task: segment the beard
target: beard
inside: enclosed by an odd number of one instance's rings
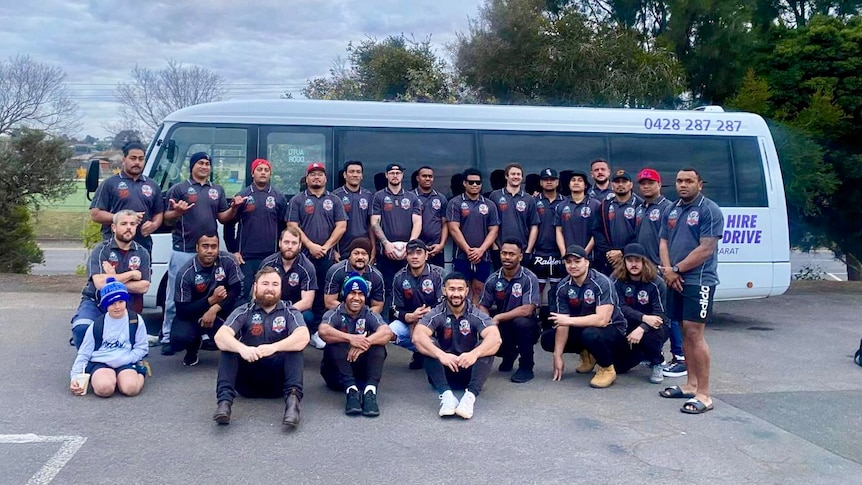
[[[255,301],[262,306],[272,306],[276,304],[280,299],[280,295],[275,294],[271,292],[260,292],[255,295]]]

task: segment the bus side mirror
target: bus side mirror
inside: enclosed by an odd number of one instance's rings
[[[173,140],[169,140],[165,142],[166,158],[169,164],[173,164],[175,160],[176,152],[176,142]]]
[[[96,159],[90,160],[85,180],[85,186],[87,193],[87,199],[92,200],[91,196],[90,194],[95,192],[98,187],[100,175],[100,160]]]

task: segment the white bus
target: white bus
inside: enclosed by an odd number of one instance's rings
[[[382,187],[384,166],[397,161],[406,165],[405,186],[411,187],[410,172],[425,164],[434,167],[436,189],[450,197],[460,186],[458,174],[470,166],[485,173],[485,190],[491,190],[492,173],[512,161],[522,164],[526,176],[549,166],[561,171],[561,189],[567,188],[566,170],[579,169],[589,171],[589,162],[599,157],[608,160],[613,170],[621,168],[634,173],[647,166],[660,171],[664,182],[663,195],[675,200],[675,175],[681,167],[694,166],[704,178],[704,193],[719,204],[726,218],[724,237],[720,244],[718,300],[760,298],[784,294],[790,283],[788,224],[783,183],[774,143],[764,120],[757,115],[712,109],[689,111],[471,105],[294,100],[220,101],[175,111],[164,120],[148,150],[145,174],[160,183],[163,191],[188,177],[189,156],[201,150],[212,155],[214,176],[230,197],[250,182],[250,161],[264,157],[273,163],[273,185],[286,194],[297,193],[306,165],[312,161],[325,162],[331,190],[341,183],[337,173],[348,160],[361,160],[365,167],[364,185],[373,190]],[[163,304],[171,248],[169,226],[154,234],[153,283],[144,303],[149,307]],[[527,177],[528,190],[537,187],[538,176]]]

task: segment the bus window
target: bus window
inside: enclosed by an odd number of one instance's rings
[[[174,184],[189,178],[189,159],[192,154],[199,151],[207,152],[212,160],[212,179],[223,187],[229,196],[242,189],[248,150],[247,143],[247,128],[222,128],[180,125],[174,128],[168,135],[168,139],[174,143],[176,147],[173,161],[167,159],[168,150],[162,148],[150,173],[152,178],[159,182],[164,192]]]
[[[375,178],[379,173],[382,177],[387,164],[396,162],[404,164],[405,169],[403,185],[407,190],[412,186],[410,178],[412,173],[424,164],[434,168],[435,179],[434,188],[447,197],[451,197],[450,182],[452,175],[463,172],[466,168],[475,166],[473,135],[468,132],[450,132],[427,130],[357,130],[338,130],[338,141],[337,168],[341,169],[346,160],[358,160],[363,162],[364,168],[363,187],[375,191]],[[385,177],[377,179],[385,186]]]
[[[307,165],[313,162],[320,162],[329,167],[327,152],[327,133],[323,130],[296,129],[289,127],[261,127],[261,140],[265,143],[265,147],[261,147],[261,152],[271,162],[273,169],[271,185],[286,195],[297,194],[300,190],[300,183],[304,176]],[[335,175],[327,172],[328,179],[332,179]]]
[[[603,158],[607,156],[606,141],[604,136],[586,135],[562,135],[544,132],[532,134],[498,133],[485,132],[481,136],[481,144],[483,152],[484,171],[493,180],[494,170],[501,169],[511,162],[519,163],[523,167],[525,184],[529,174],[537,174],[545,168],[552,167],[560,171],[567,169],[579,169],[589,172],[589,162],[596,158]],[[488,184],[487,188],[498,184]]]
[[[726,138],[696,136],[686,137],[668,136],[610,135],[610,159],[612,171],[621,168],[633,174],[646,167],[654,168],[661,174],[663,183],[663,194],[670,199],[676,199],[675,183],[676,175],[681,168],[692,167],[698,171],[704,181],[704,194],[722,207],[732,207],[737,205],[733,159],[731,155],[730,140]]]
[[[739,207],[764,207],[768,206],[763,164],[759,144],[756,137],[732,138],[732,146],[737,185],[737,199]]]

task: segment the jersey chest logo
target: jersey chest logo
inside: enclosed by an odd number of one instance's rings
[[[272,330],[277,333],[283,332],[286,328],[286,321],[283,316],[279,316],[274,319],[272,326]]]
[[[624,215],[626,219],[630,220],[634,218],[635,216],[635,209],[632,207],[627,207],[624,211]]]
[[[461,216],[462,217],[468,217],[470,213],[470,209],[468,204],[466,202],[462,202],[460,206]]]
[[[333,208],[333,204],[332,200],[328,199],[325,199],[322,204],[324,210],[327,211],[331,211]]]
[[[208,195],[211,200],[218,200],[219,196],[219,193],[217,189],[213,188],[212,188],[208,190]]]
[[[344,196],[343,198],[342,196],[342,203],[344,208],[346,212],[350,212],[352,207],[352,204],[348,196]]]
[[[141,194],[148,198],[152,197],[153,193],[153,188],[149,185],[145,184],[141,186]]]
[[[268,210],[269,208],[270,210],[274,208],[276,204],[275,199],[273,196],[268,196],[266,199],[265,204]]]
[[[471,331],[469,323],[466,319],[462,319],[459,323],[459,330],[460,334],[464,336],[468,336],[469,335]]]
[[[196,203],[198,195],[196,190],[192,187],[189,187],[187,191],[187,201],[190,203]]]
[[[196,274],[194,278],[194,282],[196,291],[200,293],[206,291],[208,279],[200,274]]]
[[[512,292],[511,292],[513,297],[519,298],[523,295],[522,289],[522,285],[519,283],[514,283],[512,287]]]
[[[364,334],[366,331],[366,320],[365,318],[361,318],[356,321],[356,327],[355,325],[356,332],[354,333],[359,334]]]
[[[585,206],[581,208],[580,213],[581,217],[586,219],[590,217],[591,215],[591,208],[587,206]]]
[[[679,213],[678,209],[675,208],[669,213],[668,218],[668,225],[669,229],[674,229],[677,223],[678,217],[679,217]]]
[[[363,197],[359,199],[359,205],[360,209],[365,210],[368,208],[368,202],[366,198]]]
[[[215,280],[220,282],[224,280],[226,276],[226,275],[225,271],[223,267],[219,266],[220,267],[216,268],[215,275]]]
[[[688,226],[695,226],[699,224],[699,215],[698,211],[694,210],[687,215],[686,222]]]
[[[488,207],[487,205],[483,203],[484,204],[480,204],[479,209],[479,213],[483,215],[487,215],[489,211]]]
[[[644,290],[640,290],[637,295],[638,303],[642,305],[647,305],[649,302],[649,298],[648,293]]]
[[[383,202],[383,209],[388,212],[392,210],[394,204],[393,203],[393,199],[389,196],[388,195],[384,197]]]
[[[526,209],[526,203],[522,200],[521,200],[516,203],[516,210],[519,212],[524,212]]]
[[[120,181],[117,186],[118,194],[121,198],[126,198],[129,194],[129,189],[128,184],[124,181]]]
[[[129,269],[132,270],[139,270],[139,269],[141,265],[141,261],[140,257],[136,256],[132,256],[129,260],[128,265]]]
[[[250,330],[251,335],[257,337],[262,335],[264,330],[262,325],[263,319],[259,313],[253,313],[251,319],[252,324]]]
[[[431,295],[434,291],[433,283],[430,279],[426,279],[422,281],[421,286],[423,293]]]
[[[431,205],[434,210],[440,210],[441,206],[441,202],[440,199],[435,198],[431,200]]]
[[[501,196],[498,201],[498,207],[501,212],[503,212],[507,210],[508,206],[508,202],[506,198]]]
[[[404,296],[407,299],[411,299],[413,296],[413,289],[411,283],[407,280],[405,279],[402,283],[402,288]]]
[[[660,210],[657,208],[651,210],[649,216],[649,220],[653,222],[657,221],[660,217]]]
[[[607,216],[609,221],[613,221],[615,218],[615,212],[616,210],[614,205],[609,205],[608,210],[608,214]]]
[[[288,285],[294,287],[298,285],[300,279],[298,273],[294,272],[291,272],[288,277]]]
[[[314,204],[312,200],[310,199],[306,199],[304,203],[304,212],[308,215],[310,215],[314,213]]]
[[[245,198],[244,210],[246,213],[250,213],[254,212],[256,205],[256,201],[252,195],[250,195]]]
[[[584,293],[584,302],[589,305],[591,305],[596,302],[595,301],[595,296],[594,292],[590,289],[587,289]]]
[[[409,199],[405,197],[401,199],[400,203],[400,207],[404,210],[408,210],[411,208],[411,204]]]
[[[577,291],[573,288],[570,288],[567,292],[568,301],[570,306],[575,307],[579,306],[580,302],[579,296]]]

